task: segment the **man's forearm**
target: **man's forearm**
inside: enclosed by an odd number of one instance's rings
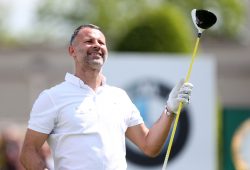
[[[165,112],[166,111],[164,111],[159,119],[154,124],[150,129],[147,136],[146,140],[150,155],[155,156],[160,153],[161,150],[164,145],[165,142],[170,130],[174,117],[173,115],[167,116]]]
[[[47,168],[45,160],[43,159],[42,158],[38,152],[33,149],[26,149],[28,150],[23,150],[20,157],[20,160],[22,164],[25,168],[25,169],[30,170],[43,170]]]

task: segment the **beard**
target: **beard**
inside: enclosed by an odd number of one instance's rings
[[[89,67],[93,69],[97,69],[100,70],[104,64],[106,60],[107,56],[105,55],[101,56],[103,55],[96,54],[98,55],[94,54],[87,54],[84,58],[85,62]]]

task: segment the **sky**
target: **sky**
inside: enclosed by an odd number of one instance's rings
[[[21,30],[26,30],[30,28],[31,27],[31,23],[34,18],[35,17],[34,12],[38,3],[41,0],[0,0],[0,4],[2,4],[7,7],[7,8],[9,12],[8,19],[6,25],[8,26],[8,30],[12,33],[14,34],[23,31]]]

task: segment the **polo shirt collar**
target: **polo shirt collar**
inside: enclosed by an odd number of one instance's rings
[[[82,88],[83,87],[87,85],[81,80],[81,79],[70,73],[66,73],[65,77],[65,81],[73,84],[77,86],[78,87]],[[106,84],[106,80],[105,76],[102,76],[102,86]]]

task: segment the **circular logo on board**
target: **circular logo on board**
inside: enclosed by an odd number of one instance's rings
[[[167,98],[172,88],[162,82],[150,79],[144,79],[142,80],[138,80],[129,85],[125,88],[128,94],[132,101],[137,107],[140,111],[141,115],[143,118],[144,122],[148,128],[152,127],[152,126],[159,118],[163,110],[167,100]],[[127,160],[141,166],[155,166],[162,165],[164,161],[169,141],[172,131],[169,132],[168,138],[161,153],[157,157],[153,158],[148,157],[141,152],[133,143],[126,139],[126,150]],[[190,128],[190,122],[188,115],[188,110],[184,109],[181,112],[178,123],[169,159],[169,163],[179,155],[183,149],[188,139]]]

